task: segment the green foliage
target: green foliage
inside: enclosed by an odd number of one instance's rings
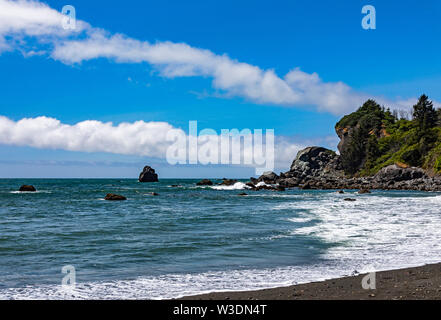
[[[368,99],[357,111],[345,116],[336,124],[336,128],[341,127],[352,127],[356,126],[359,122],[363,122],[366,125],[373,125],[373,126],[381,124],[381,120],[384,115],[382,108],[374,100]]]
[[[367,141],[366,150],[366,159],[365,168],[367,169],[371,169],[374,165],[377,158],[381,155],[378,144],[378,140],[376,136],[374,135],[370,135]]]
[[[412,166],[421,166],[422,162],[422,155],[418,147],[414,147],[416,148],[411,148],[402,153],[401,158],[404,162]]]
[[[413,106],[413,117],[416,122],[420,128],[422,135],[427,130],[432,128],[436,125],[438,118],[437,112],[433,107],[433,103],[429,100],[427,96],[423,94],[419,99],[416,105]]]
[[[362,162],[365,157],[365,132],[360,128],[355,128],[351,135],[351,140],[350,144],[345,151],[341,156],[342,165],[346,172],[350,174],[354,174],[358,169],[362,163]]]
[[[422,95],[413,109],[413,120],[402,119],[398,120],[398,112],[392,112],[381,107],[373,100],[368,100],[356,111],[343,117],[336,125],[337,129],[346,128],[349,132],[349,141],[341,155],[341,163],[346,173],[353,175],[370,175],[374,174],[384,167],[398,162],[412,166],[419,166],[437,173],[441,173],[441,111],[433,109],[433,105],[426,95]]]
[[[350,135],[350,143],[345,149],[341,156],[342,165],[346,172],[350,174],[355,174],[365,163],[366,158],[368,155],[368,166],[372,166],[374,159],[373,153],[379,154],[377,148],[373,146],[374,141],[368,142],[370,136],[378,134],[382,128],[384,122],[389,125],[394,124],[396,120],[390,111],[383,108],[373,100],[368,100],[355,112],[344,117],[336,124],[336,128],[351,128]]]

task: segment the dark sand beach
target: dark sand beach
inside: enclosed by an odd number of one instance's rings
[[[361,283],[366,274],[362,274],[355,276],[346,277],[317,282],[253,291],[229,292],[217,292],[180,298],[183,300],[313,300],[317,299],[332,300],[422,300],[441,299],[441,263],[417,267],[376,272],[376,289],[363,289]]]

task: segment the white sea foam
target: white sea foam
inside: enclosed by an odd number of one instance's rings
[[[251,188],[244,183],[242,182],[237,182],[233,185],[228,186],[224,185],[213,186],[209,187],[216,190],[238,190],[249,189]]]
[[[274,287],[316,281],[348,275],[356,271],[361,272],[376,271],[422,265],[441,261],[441,212],[440,208],[441,196],[434,194],[422,196],[411,196],[401,193],[386,195],[375,192],[371,194],[350,194],[358,200],[354,202],[343,201],[342,197],[334,193],[302,194],[303,200],[288,198],[285,204],[277,204],[274,208],[279,215],[281,209],[287,213],[292,212],[292,216],[283,220],[293,222],[293,230],[286,236],[295,237],[316,237],[330,244],[339,244],[330,247],[323,255],[325,262],[321,264],[264,269],[234,270],[201,273],[197,274],[172,274],[157,276],[140,277],[132,280],[125,280],[79,283],[75,289],[68,291],[64,290],[58,285],[36,286],[0,289],[0,299],[164,299],[216,291],[250,290]]]
[[[251,187],[247,186],[245,183],[241,182],[237,182],[233,185],[227,186],[224,185],[210,186],[211,189],[220,190],[236,190],[251,189]],[[271,186],[271,185],[264,183],[266,182],[261,181],[255,185],[256,187],[265,186]]]
[[[296,223],[303,223],[308,222],[312,220],[312,218],[306,217],[298,217],[296,218],[289,218],[286,220]]]
[[[256,187],[265,186],[271,186],[262,181],[259,182],[256,184]]]
[[[156,277],[140,277],[134,280],[124,280],[101,282],[78,283],[74,289],[66,289],[58,285],[53,285],[34,287],[0,289],[0,299],[167,299],[190,295],[206,293],[216,291],[254,290],[272,287],[289,285],[327,279],[344,275],[345,270],[341,268],[332,268],[321,266],[313,266],[306,269],[302,267],[290,267],[273,269],[235,270],[223,272],[209,272],[197,274],[173,274]]]
[[[30,194],[47,193],[52,193],[51,191],[45,190],[38,190],[36,191],[11,191],[8,193],[13,194]]]
[[[409,263],[420,264],[441,261],[441,235],[439,231],[441,224],[441,211],[439,207],[441,196],[419,197],[386,197],[373,195],[359,195],[355,202],[347,202],[333,196],[324,197],[315,201],[302,203],[300,207],[308,212],[310,217],[315,219],[319,222],[313,225],[293,229],[292,235],[301,235],[314,236],[330,243],[339,243],[344,244],[329,249],[326,254],[326,258],[347,261],[366,260],[366,257],[384,267],[398,267]],[[299,204],[291,204],[299,209]]]

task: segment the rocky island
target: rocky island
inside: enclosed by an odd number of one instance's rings
[[[139,182],[158,182],[158,174],[155,173],[155,169],[154,169],[149,166],[145,166],[139,176]]]

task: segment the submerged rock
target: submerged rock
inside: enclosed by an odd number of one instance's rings
[[[241,193],[239,193],[238,196],[247,196],[247,193],[243,192]]]
[[[309,182],[304,184],[300,187],[300,189],[307,190],[311,189],[312,187],[310,183]]]
[[[155,192],[151,192],[150,195],[155,196],[159,196],[159,194]]]
[[[213,182],[211,180],[207,179],[204,179],[200,181],[195,184],[199,186],[204,185],[213,185]]]
[[[283,178],[279,180],[279,185],[289,188],[291,187],[295,187],[299,185],[300,181],[299,179],[291,177],[292,178]]]
[[[251,189],[255,189],[256,188],[255,184],[251,182],[247,182],[246,185],[247,186],[251,188]]]
[[[145,166],[140,174],[139,178],[139,182],[158,182],[158,175],[156,174],[154,169],[149,166]]]
[[[259,182],[261,182],[262,181],[266,183],[275,184],[279,178],[279,176],[273,172],[271,171],[266,171],[256,180]]]
[[[24,192],[36,192],[36,188],[34,186],[30,185],[22,185],[19,189],[19,191]]]
[[[344,201],[356,201],[356,199],[350,198],[345,198]]]
[[[233,179],[226,179],[224,178],[222,183],[219,184],[221,185],[230,186],[236,184],[234,183],[238,182],[237,180]]]
[[[371,193],[371,191],[367,189],[361,189],[357,192],[360,194]]]
[[[126,196],[125,198],[124,196],[110,193],[105,196],[105,200],[113,201],[117,201],[126,200]]]

